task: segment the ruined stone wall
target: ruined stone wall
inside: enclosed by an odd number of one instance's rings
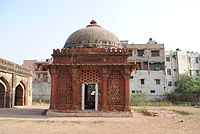
[[[5,94],[4,97],[7,98],[3,100],[6,101],[5,107],[13,107],[15,103],[15,91],[17,86],[20,85],[23,89],[23,105],[31,105],[32,103],[32,76],[31,72],[27,69],[19,65],[14,63],[0,58],[0,76],[1,82],[5,84],[7,89],[4,94]]]

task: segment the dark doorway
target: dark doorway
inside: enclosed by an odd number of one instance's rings
[[[0,108],[4,108],[5,106],[5,88],[3,84],[1,82],[0,85]]]
[[[23,106],[24,105],[23,100],[24,100],[23,93],[23,89],[21,85],[19,85],[16,87],[15,94],[15,106]]]
[[[95,84],[85,84],[85,101],[84,99],[85,105],[84,103],[85,108],[84,109],[88,110],[86,109],[90,110],[95,109]]]

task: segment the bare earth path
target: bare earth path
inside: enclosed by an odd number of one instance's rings
[[[0,134],[101,134],[113,134],[111,133],[120,134],[200,134],[200,108],[188,107],[132,107],[133,111],[133,117],[106,118],[98,117],[47,117],[43,115],[45,109],[48,109],[48,105],[24,107],[18,107],[11,109],[0,109]],[[146,116],[137,111],[148,111],[149,113],[153,113],[154,116]],[[188,115],[184,115],[185,113],[189,113]]]

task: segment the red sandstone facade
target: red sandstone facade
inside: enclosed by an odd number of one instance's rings
[[[82,110],[109,111],[130,111],[130,100],[129,85],[130,73],[135,69],[136,65],[129,65],[127,60],[129,53],[124,49],[117,49],[95,48],[88,48],[74,49],[64,48],[60,50],[53,50],[53,63],[49,66],[51,78],[52,80],[50,109],[54,111],[60,111],[64,112]]]

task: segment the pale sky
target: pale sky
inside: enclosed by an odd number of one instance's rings
[[[165,43],[165,50],[175,50],[177,47],[184,51],[200,52],[200,0],[0,0],[0,57],[19,64],[23,64],[23,60],[34,59],[44,59],[51,58],[52,50],[63,47],[69,35],[75,31],[86,26],[93,19],[97,21],[100,26],[112,32],[121,40],[129,40],[129,44],[133,42],[137,44],[147,43],[148,39],[152,38],[159,43]]]

